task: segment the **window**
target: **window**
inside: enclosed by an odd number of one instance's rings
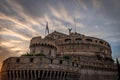
[[[53,61],[51,58],[51,61],[50,59],[52,65]]]
[[[80,38],[76,38],[75,40],[80,43],[82,42],[82,39]]]
[[[16,62],[20,62],[20,59],[16,59]]]
[[[104,44],[102,43],[104,42],[100,41],[101,44]]]
[[[33,62],[33,58],[30,58],[30,62]]]
[[[61,63],[64,61],[60,60],[59,64],[63,64]]]
[[[65,42],[69,42],[67,43],[71,42],[71,39],[65,39]]]
[[[87,42],[92,42],[92,39],[86,39]]]
[[[72,62],[72,66],[74,66],[74,62]]]
[[[78,63],[77,62],[76,67],[78,67]]]
[[[94,41],[97,43],[97,40]]]

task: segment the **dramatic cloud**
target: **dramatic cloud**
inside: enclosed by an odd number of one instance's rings
[[[109,42],[112,48],[113,54],[112,53],[113,58],[119,58],[120,60],[120,49],[119,51],[120,45],[120,15],[119,17],[120,11],[120,0],[71,0],[22,0],[0,0],[0,63],[1,65],[2,61],[8,57],[13,56],[19,56],[23,53],[29,51],[29,42],[32,37],[36,36],[40,36],[44,37],[45,33],[45,29],[46,23],[47,21],[51,32],[55,30],[65,33],[68,32],[68,28],[72,28],[73,30],[72,31],[76,30],[75,29],[75,24],[78,32],[82,34],[83,34],[96,37],[101,38]]]

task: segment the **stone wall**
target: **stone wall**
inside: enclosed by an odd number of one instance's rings
[[[64,52],[80,52],[78,53],[83,52],[90,52],[94,53],[101,54],[105,57],[107,57],[111,58],[111,48],[109,44],[110,43],[108,43],[105,41],[97,38],[85,36],[70,36],[66,37],[58,39],[58,41],[56,43],[58,47],[59,51],[60,52],[64,54]]]
[[[82,69],[81,72],[80,79],[78,80],[117,80],[117,75],[116,71],[107,71],[103,70],[105,71],[101,70],[87,69]]]
[[[65,80],[65,79],[72,80],[76,80],[80,79],[85,80],[95,80],[97,76],[97,78],[98,80],[114,80],[117,74],[116,72],[116,68],[114,67],[105,67],[105,65],[104,64],[102,68],[98,63],[97,65],[93,64],[88,64],[87,62],[83,62],[83,63],[71,60],[64,59],[60,58],[41,57],[37,57],[34,56],[30,57],[12,57],[5,60],[2,69],[2,80],[8,80],[8,77],[11,80],[29,80],[27,79],[35,80],[39,78],[46,79],[48,74],[50,78],[51,77],[52,80],[56,79],[59,80]],[[72,77],[71,79],[67,76],[69,76],[72,75]],[[110,79],[109,78],[109,77],[113,77]],[[49,80],[48,78],[47,80]]]
[[[71,33],[68,35],[60,33],[55,31],[55,32],[52,33],[47,35],[45,38],[41,38],[41,36],[36,37],[32,38],[31,42],[30,43],[30,54],[34,54],[41,53],[41,52],[45,54],[45,56],[38,56],[34,55],[32,56],[12,57],[7,59],[3,62],[2,71],[1,69],[2,75],[2,80],[116,80],[117,76],[117,68],[112,59],[111,55],[112,53],[111,48],[108,42],[101,39],[96,38],[82,35],[78,33]],[[66,55],[71,57],[67,59],[64,58],[64,57]],[[58,55],[60,56],[56,56],[56,54]]]
[[[68,63],[70,62],[62,59],[53,59],[45,57],[13,57],[11,58],[7,58],[9,59],[5,60],[2,68],[2,80],[8,80],[8,77],[11,80],[35,80],[39,78],[44,79],[42,80],[46,79],[47,75],[50,74],[51,80],[56,80],[54,79],[61,80],[65,80],[65,79],[68,75],[72,73],[72,74],[75,73],[79,73],[79,66],[77,67],[69,66],[72,64]],[[41,75],[37,75],[40,74],[41,74]],[[40,76],[42,75],[42,77]]]
[[[46,38],[36,37],[32,38],[32,39],[30,43],[30,52],[33,53],[38,53],[42,51],[43,51],[47,54],[45,55],[49,54],[49,53],[51,49],[53,53],[58,52],[62,54],[65,54],[65,52],[88,52],[95,53],[104,57],[108,57],[111,58],[111,53],[112,55],[111,48],[108,42],[104,40],[92,37],[86,36],[81,35],[77,33],[73,33],[69,35],[65,35],[57,32],[54,32],[50,34],[45,37]],[[53,38],[52,40],[50,39],[49,38],[49,37]]]

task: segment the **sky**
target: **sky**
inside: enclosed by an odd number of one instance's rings
[[[68,34],[68,28],[72,28],[73,30],[72,29],[73,33],[76,24],[76,31],[79,33],[89,36],[91,36],[106,40],[110,43],[112,50],[112,55],[113,59],[118,58],[119,58],[120,61],[120,4],[120,0],[0,0],[0,68],[2,64],[2,61],[9,57],[15,56],[19,56],[24,53],[29,52],[29,43],[31,38],[36,36],[40,36],[44,37],[45,36],[45,32],[46,22],[48,22],[50,32],[52,32],[55,30],[64,33]]]

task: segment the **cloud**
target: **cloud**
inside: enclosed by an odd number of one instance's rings
[[[86,10],[87,12],[88,8],[85,2],[83,1],[85,0],[77,0],[76,3],[78,8],[82,7],[85,12]],[[79,3],[79,4],[78,5],[78,3]]]
[[[6,34],[13,35],[20,38],[24,40],[29,40],[29,38],[22,35],[14,32],[8,29],[3,29],[5,30],[1,33],[2,35]]]
[[[48,6],[47,8],[48,1],[44,0],[40,0],[39,2],[39,0],[35,1],[33,0],[29,0],[29,2],[26,0],[21,0],[23,1],[19,0],[16,0],[16,3],[22,6],[24,12],[28,15],[34,18],[43,17],[44,16],[44,12],[45,14],[47,10],[48,12]],[[33,8],[33,6],[34,6],[34,7]]]
[[[103,6],[102,1],[100,0],[92,0],[92,4],[94,9],[98,10],[102,8]]]
[[[29,50],[29,41],[32,37],[36,36],[40,36],[44,37],[44,33],[47,21],[51,32],[55,30],[65,33],[68,29],[66,28],[74,28],[76,23],[77,32],[79,33],[79,32],[83,34],[100,38],[104,39],[110,43],[113,49],[113,56],[114,58],[118,56],[120,52],[119,48],[120,38],[120,31],[119,33],[120,27],[120,15],[119,17],[120,11],[120,4],[119,6],[120,1],[118,0],[111,0],[107,1],[103,0],[68,0],[36,0],[38,1],[30,0],[0,0],[0,49],[0,56],[1,61],[6,58],[10,56],[17,56]],[[76,21],[74,23],[74,19],[75,17]]]
[[[110,21],[113,20],[111,21],[116,21],[120,20],[120,16],[117,15],[120,14],[120,5],[117,4],[120,3],[120,1],[119,0],[113,1],[115,0],[111,0],[109,1],[102,1],[103,3],[103,7],[104,5],[103,11],[101,13],[103,14],[103,18],[104,17]],[[106,7],[106,5],[107,5],[107,6]]]
[[[18,54],[15,54],[19,52],[11,51],[7,48],[0,46],[0,69],[2,65],[2,61],[11,56],[11,57],[14,56],[18,56]],[[9,55],[9,56],[8,57],[8,55]]]

